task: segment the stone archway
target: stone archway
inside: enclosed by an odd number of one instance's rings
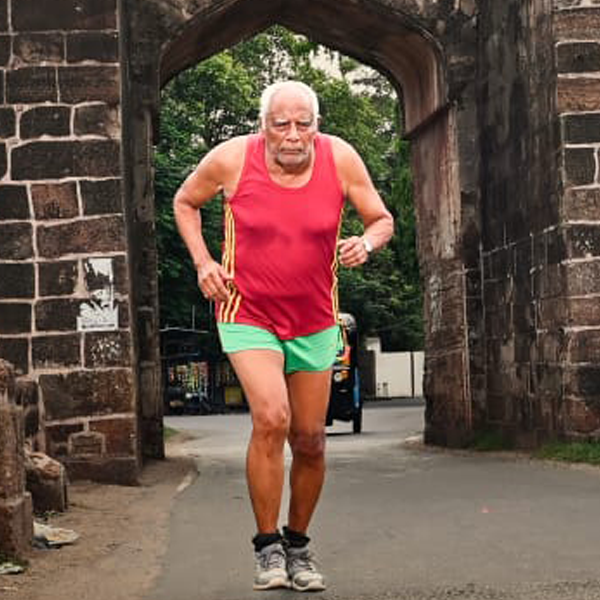
[[[600,314],[598,299],[600,263],[600,67],[596,59],[600,38],[600,7],[590,0],[371,0],[265,0],[259,3],[231,0],[54,0],[51,12],[37,0],[0,0],[0,353],[39,386],[40,427],[32,425],[32,443],[66,463],[71,476],[122,482],[136,482],[143,455],[163,456],[159,366],[157,286],[151,143],[158,137],[157,115],[160,85],[179,70],[276,22],[361,60],[387,74],[404,96],[407,135],[412,139],[419,243],[426,305],[426,441],[458,446],[488,426],[520,444],[535,444],[548,437],[600,438],[599,380]]]
[[[152,134],[156,134],[159,88],[176,73],[225,48],[276,23],[354,57],[386,74],[403,96],[406,134],[412,139],[419,249],[426,292],[426,309],[429,314],[426,342],[426,394],[428,402],[427,437],[431,442],[464,444],[472,430],[471,387],[466,315],[466,279],[469,268],[478,269],[478,264],[465,264],[463,231],[479,231],[476,180],[461,181],[459,147],[465,156],[475,156],[475,138],[462,133],[458,123],[473,123],[476,119],[475,92],[471,75],[475,64],[475,46],[456,42],[457,32],[474,34],[473,10],[417,9],[410,3],[344,3],[325,1],[302,4],[294,2],[263,2],[258,8],[245,2],[208,2],[197,4],[182,1],[178,3],[153,2],[142,10],[131,3],[124,22],[129,23],[131,87],[124,125],[131,128],[125,136],[134,141],[128,191],[132,208],[143,207],[131,224],[140,231],[137,253],[153,254],[153,237],[147,235],[153,202],[148,153]],[[156,308],[146,303],[143,315],[151,315],[156,328]],[[148,284],[151,274],[146,271],[141,289]],[[155,397],[155,389],[142,394],[145,399]],[[152,347],[152,339],[146,339],[144,346]],[[445,31],[439,25],[442,18],[446,24]],[[157,377],[147,377],[153,386]],[[460,89],[460,106],[455,100]],[[461,204],[470,203],[466,211]],[[153,414],[152,408],[142,414]],[[480,338],[479,331],[471,339]]]

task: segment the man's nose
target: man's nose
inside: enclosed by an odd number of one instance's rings
[[[297,139],[299,138],[299,134],[298,129],[295,123],[291,122],[287,134],[287,138],[290,139]]]

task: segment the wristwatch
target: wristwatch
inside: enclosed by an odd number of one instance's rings
[[[365,236],[362,236],[362,242],[367,253],[368,254],[370,254],[373,250],[374,249],[372,244],[369,239]]]

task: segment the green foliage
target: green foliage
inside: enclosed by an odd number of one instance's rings
[[[544,445],[535,453],[538,458],[577,463],[583,463],[595,465],[600,465],[600,442],[595,441],[573,442],[557,442],[548,443]]]
[[[155,151],[157,219],[161,325],[191,326],[192,305],[196,316],[195,326],[210,329],[213,317],[197,288],[196,276],[185,248],[177,233],[172,212],[172,199],[179,186],[209,149],[228,138],[257,130],[258,99],[265,86],[277,80],[291,78],[304,81],[316,90],[321,105],[322,131],[339,136],[351,143],[362,156],[377,187],[396,220],[396,233],[388,248],[378,253],[361,269],[340,269],[340,307],[356,315],[362,335],[381,335],[384,349],[397,350],[420,349],[423,343],[422,302],[415,242],[415,226],[408,144],[399,138],[401,116],[397,98],[388,81],[373,71],[364,71],[354,59],[342,57],[339,62],[341,77],[335,77],[314,65],[315,52],[335,58],[335,54],[281,27],[273,28],[213,57],[174,78],[162,91],[161,139]],[[212,255],[219,259],[222,234],[222,202],[212,201],[201,210],[204,234]],[[342,236],[361,235],[363,227],[353,208],[345,211]]]

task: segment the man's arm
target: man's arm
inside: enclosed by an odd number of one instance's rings
[[[370,251],[382,248],[393,235],[394,225],[392,216],[385,206],[379,194],[374,186],[364,163],[361,158],[351,145],[338,138],[333,138],[333,145],[334,155],[339,177],[346,197],[356,209],[363,222],[365,229],[362,237],[355,236],[339,241],[340,261],[344,266],[351,267],[357,266],[366,262]]]
[[[198,284],[206,299],[227,301],[229,293],[225,284],[231,278],[224,268],[211,257],[202,234],[201,216],[199,209],[220,192],[232,185],[239,175],[237,165],[243,161],[243,140],[236,138],[218,146],[207,154],[178,190],[173,201],[175,219],[179,232],[187,247],[198,273]],[[239,156],[240,147],[242,151],[241,160]]]

